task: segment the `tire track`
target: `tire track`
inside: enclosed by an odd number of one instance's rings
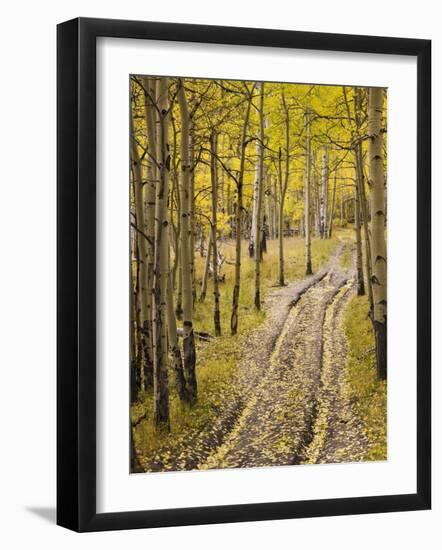
[[[323,342],[323,361],[321,373],[321,382],[317,397],[317,412],[312,430],[311,441],[305,449],[301,459],[302,463],[333,463],[363,461],[367,449],[368,440],[360,420],[347,394],[345,372],[347,353],[347,343],[343,327],[345,308],[354,287],[353,281],[342,288],[338,295],[326,312],[324,323]]]
[[[198,467],[203,468],[227,468],[297,464],[304,460],[305,450],[310,447],[318,414],[317,397],[321,387],[324,333],[328,312],[333,310],[334,304],[342,288],[346,288],[349,274],[342,273],[337,256],[328,271],[320,275],[316,282],[298,294],[292,301],[293,306],[284,323],[266,368],[248,401],[221,445]]]

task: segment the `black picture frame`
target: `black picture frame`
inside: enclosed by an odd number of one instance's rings
[[[57,63],[57,161],[58,198],[57,283],[57,524],[79,532],[278,519],[430,509],[431,503],[431,417],[430,341],[431,195],[430,180],[431,148],[431,40],[347,35],[166,23],[79,18],[57,25],[58,58]],[[405,55],[417,58],[417,307],[417,493],[366,497],[234,505],[108,513],[96,513],[96,171],[96,37],[110,37],[220,44],[293,48],[330,51]]]

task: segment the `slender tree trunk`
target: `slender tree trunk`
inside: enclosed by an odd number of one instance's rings
[[[329,214],[329,221],[327,233],[329,238],[333,237],[332,236],[333,227],[333,223],[335,204],[336,191],[337,183],[337,167],[336,167],[334,176],[334,180],[332,194],[331,206]]]
[[[241,272],[241,245],[242,233],[241,229],[242,225],[243,203],[243,183],[245,163],[245,158],[247,143],[247,130],[249,121],[251,104],[254,87],[252,87],[252,91],[250,92],[246,108],[246,111],[243,123],[241,139],[241,146],[240,167],[237,182],[237,201],[235,219],[235,229],[236,233],[235,238],[235,249],[236,257],[235,262],[234,285],[232,302],[231,323],[231,334],[236,335],[238,328],[238,315]]]
[[[262,244],[263,222],[262,210],[263,198],[264,174],[264,99],[264,83],[259,83],[260,92],[259,113],[259,138],[258,161],[258,188],[256,205],[255,226],[256,233],[255,234],[255,294],[254,303],[257,310],[261,310],[260,281],[260,267],[262,256]]]
[[[312,275],[311,247],[311,238],[310,215],[310,182],[311,168],[310,164],[311,162],[310,139],[310,112],[307,110],[305,114],[306,133],[305,172],[305,198],[304,205],[305,227],[305,249],[306,271],[306,275]]]
[[[207,289],[207,285],[209,269],[211,256],[212,246],[212,230],[209,235],[209,239],[208,244],[203,273],[201,287],[201,291],[199,300],[201,304],[205,301]]]
[[[156,85],[153,79],[144,78],[143,83],[145,91],[144,100],[145,121],[147,133],[147,175],[144,193],[145,223],[145,228],[147,239],[147,275],[148,279],[147,286],[148,290],[147,295],[147,309],[146,322],[144,328],[149,348],[149,361],[144,367],[144,386],[146,390],[153,386],[153,338],[152,315],[152,292],[154,257],[155,221],[155,202],[156,186],[158,182],[158,174],[156,134]]]
[[[130,469],[130,473],[141,473],[143,470],[139,462],[136,450],[134,438],[134,431],[131,420],[129,418],[130,438],[130,462],[131,466]]]
[[[180,239],[178,238],[177,256],[178,264],[178,269],[177,271],[178,275],[177,294],[175,310],[176,315],[177,319],[183,319],[183,286],[182,269],[181,252]]]
[[[274,232],[274,239],[276,239],[278,235],[278,227],[279,223],[278,212],[277,188],[277,177],[276,175],[272,178],[273,180],[273,202],[272,200],[273,208],[273,218],[274,224],[273,222]]]
[[[260,180],[259,166],[260,160],[260,145],[257,139],[255,146],[256,161],[255,164],[255,173],[253,190],[252,213],[251,227],[249,239],[249,245],[248,249],[250,258],[255,257],[255,253],[257,237],[258,233],[258,199]],[[259,88],[260,84],[261,83],[257,83],[256,87]]]
[[[149,372],[152,367],[152,353],[149,324],[150,296],[148,269],[149,256],[148,246],[148,242],[146,238],[146,227],[144,213],[144,183],[142,175],[142,167],[137,144],[134,133],[133,118],[132,114],[131,121],[131,154],[134,179],[136,222],[138,249],[140,292],[140,335],[142,352],[141,373],[141,380],[149,380]]]
[[[366,276],[365,281],[369,302],[369,308],[370,318],[373,319],[373,296],[372,283],[371,250],[368,221],[368,212],[366,202],[365,187],[362,152],[362,146],[360,142],[357,146],[355,151],[358,175],[359,187],[359,198],[362,223],[364,227],[365,260],[365,266]]]
[[[214,328],[216,336],[221,336],[219,297],[218,257],[217,242],[217,196],[218,192],[217,169],[217,136],[214,129],[212,131],[210,137],[211,159],[210,157],[211,175],[211,189],[212,201],[211,224],[212,248],[212,261],[213,283],[214,305]]]
[[[190,219],[191,172],[192,168],[189,148],[190,134],[190,119],[188,106],[185,94],[183,80],[179,84],[178,99],[181,117],[181,227],[180,253],[182,280],[183,308],[183,335],[184,369],[186,381],[187,395],[190,401],[194,401],[197,397],[196,364],[196,355],[193,328],[193,295],[192,282],[193,276],[192,271],[191,252],[190,248],[192,231]]]
[[[359,181],[356,168],[355,170],[355,192],[354,197],[355,215],[354,228],[355,232],[356,254],[356,269],[357,291],[357,295],[365,295],[365,290],[363,273],[362,250],[360,205],[360,200]]]
[[[188,401],[188,397],[187,393],[182,360],[178,339],[176,322],[173,299],[173,287],[171,274],[169,272],[167,298],[167,319],[168,335],[169,351],[171,358],[172,368],[175,375],[176,386],[179,397],[182,401]]]
[[[157,99],[159,111],[159,141],[158,145],[159,177],[156,196],[155,225],[155,253],[153,287],[154,309],[154,389],[154,418],[156,426],[166,426],[169,430],[169,397],[167,359],[167,328],[166,324],[167,292],[169,273],[168,250],[168,216],[167,207],[169,187],[169,181],[170,159],[168,139],[169,120],[168,79],[161,77],[158,82],[158,90]]]
[[[284,94],[282,92],[281,97],[283,110],[285,114],[285,172],[283,178],[282,171],[281,149],[279,152],[279,168],[280,190],[279,225],[279,286],[285,286],[284,267],[284,205],[286,193],[288,185],[290,160],[290,122],[289,113]]]
[[[320,234],[323,239],[326,237],[327,219],[327,213],[328,191],[328,154],[325,148],[322,157],[321,187],[320,206]]]
[[[280,173],[279,177],[280,181],[280,198],[278,218],[278,239],[279,261],[279,274],[278,278],[280,286],[285,286],[284,271],[284,209],[285,193],[283,188],[282,177],[282,166],[280,162]]]
[[[366,276],[365,281],[369,302],[369,311],[370,317],[373,321],[373,295],[372,284],[371,249],[368,224],[368,215],[365,192],[365,179],[363,157],[362,151],[361,133],[362,89],[358,88],[353,88],[354,103],[354,115],[356,127],[356,135],[357,141],[354,146],[354,150],[357,181],[358,185],[360,214],[362,223],[364,227],[365,259],[365,266]],[[346,102],[349,114],[349,105],[347,99]]]
[[[139,373],[139,368],[137,352],[136,335],[136,306],[135,291],[133,281],[133,274],[132,259],[131,257],[130,268],[130,275],[129,280],[130,284],[129,288],[130,306],[130,321],[131,325],[130,330],[130,387],[131,403],[135,402],[137,398],[139,389],[137,381]],[[136,241],[133,238],[133,243]]]
[[[268,176],[267,200],[268,206],[268,215],[269,237],[273,241],[275,238],[275,217],[274,204],[275,198],[273,192],[273,177],[271,173],[269,173]]]
[[[387,379],[387,257],[384,231],[385,227],[385,191],[383,157],[383,141],[381,129],[383,102],[383,88],[369,88],[368,133],[369,181],[371,193],[371,223],[373,272],[372,276],[373,296],[373,319],[376,341],[377,374],[379,379]]]
[[[192,283],[192,302],[194,307],[196,300],[196,292],[195,269],[195,230],[196,232],[195,223],[195,163],[194,159],[195,155],[194,148],[194,142],[195,138],[194,133],[194,124],[192,118],[190,118],[189,137],[189,151],[191,167],[190,180],[189,212],[190,216],[189,224],[190,222],[190,264]]]
[[[136,347],[136,366],[134,383],[135,385],[135,398],[137,398],[142,387],[142,367],[143,353],[141,333],[141,309],[140,286],[140,266],[138,241],[139,233],[135,230],[134,241],[135,263],[136,268],[135,275],[134,304],[136,306],[134,311]]]
[[[313,173],[312,182],[313,191],[314,195],[314,211],[315,229],[315,233],[317,237],[320,237],[320,223],[319,202],[318,191],[316,177],[315,173]]]

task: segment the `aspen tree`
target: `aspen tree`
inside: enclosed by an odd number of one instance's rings
[[[327,216],[328,182],[328,152],[326,148],[324,148],[322,156],[321,183],[320,206],[320,235],[322,239],[326,238]]]
[[[188,399],[193,402],[197,396],[197,384],[195,368],[196,364],[196,356],[193,326],[193,266],[190,247],[192,240],[192,234],[190,206],[191,200],[191,174],[192,168],[189,145],[190,139],[190,116],[184,88],[184,82],[180,79],[178,93],[178,99],[181,116],[181,224],[180,252],[182,283],[183,311],[183,337],[184,369]]]
[[[131,259],[130,265],[129,284],[130,312],[130,384],[131,402],[134,402],[137,398],[138,391],[137,382],[137,378],[139,369],[137,352],[136,341],[136,313],[135,292],[133,278],[132,257]],[[134,238],[131,242],[133,247]]]
[[[330,211],[329,216],[329,222],[327,232],[328,238],[332,238],[333,222],[334,213],[335,205],[336,192],[337,182],[337,167],[336,165],[334,176],[334,180],[332,192],[332,198]]]
[[[158,124],[158,132],[159,136],[158,145],[159,177],[156,193],[155,220],[155,248],[153,290],[154,312],[153,326],[154,342],[154,418],[156,426],[165,426],[169,429],[169,397],[167,359],[167,328],[166,324],[167,292],[169,273],[168,248],[168,211],[167,207],[169,188],[169,171],[170,167],[169,138],[168,134],[169,122],[168,78],[160,77],[157,84]]]
[[[252,212],[251,228],[250,232],[248,252],[250,258],[254,258],[256,251],[256,242],[258,238],[258,200],[260,180],[260,148],[259,139],[257,139],[255,143],[255,152],[256,156],[255,169],[254,182],[253,189]],[[259,89],[260,84],[258,82],[255,88]]]
[[[217,214],[218,192],[217,161],[217,134],[213,128],[210,135],[210,148],[211,152],[210,161],[211,183],[211,233],[212,255],[212,265],[214,308],[213,314],[215,335],[220,337],[221,331],[219,301],[219,287],[218,264],[217,233]]]
[[[247,90],[248,96],[248,100],[246,106],[246,110],[243,122],[242,128],[240,148],[240,166],[238,176],[236,181],[237,193],[237,200],[235,218],[235,261],[234,284],[232,303],[231,322],[231,334],[236,335],[238,328],[238,318],[239,300],[241,273],[241,254],[242,232],[243,198],[243,184],[247,143],[247,132],[249,121],[251,105],[255,85],[253,85],[251,91]]]
[[[313,170],[312,183],[314,192],[315,220],[315,229],[316,237],[321,237],[321,227],[320,204],[320,194],[318,178],[317,161],[316,150],[314,150],[312,156]]]
[[[371,206],[371,228],[372,258],[373,320],[376,342],[377,375],[379,379],[386,379],[387,373],[387,256],[384,229],[385,225],[385,190],[383,156],[383,140],[381,128],[383,105],[383,88],[369,88],[368,126],[368,147],[369,179]]]
[[[190,266],[192,282],[192,304],[195,305],[196,297],[195,270],[195,183],[194,142],[195,138],[194,133],[195,127],[194,129],[193,115],[190,116],[189,139],[189,154],[191,167],[190,178],[189,214],[190,234],[190,240],[189,244],[190,252]]]
[[[262,257],[262,246],[263,218],[262,213],[263,197],[264,175],[264,108],[264,83],[258,83],[256,87],[260,90],[259,113],[258,168],[258,183],[255,218],[255,275],[254,279],[255,287],[255,296],[254,301],[256,309],[261,310],[260,283],[260,265]]]
[[[149,316],[150,306],[150,294],[148,270],[148,241],[146,237],[146,229],[144,207],[144,181],[142,175],[142,167],[138,149],[138,145],[134,134],[133,113],[132,108],[131,113],[131,155],[134,179],[133,182],[135,197],[135,204],[138,260],[139,266],[139,317],[140,337],[142,353],[140,380],[149,379],[147,372],[151,369],[151,346],[149,324],[150,320]]]
[[[183,368],[182,358],[180,349],[178,339],[173,296],[173,286],[171,273],[169,271],[167,297],[167,317],[168,337],[169,351],[171,358],[173,372],[174,370],[177,392],[182,401],[187,401],[188,398]]]
[[[144,370],[144,384],[146,390],[153,385],[153,348],[152,325],[152,292],[149,290],[152,288],[154,255],[155,221],[155,192],[158,179],[158,167],[156,155],[157,146],[156,141],[156,85],[154,79],[147,78],[143,78],[145,122],[147,131],[147,174],[144,195],[145,227],[147,240],[147,274],[148,280],[147,284],[149,291],[147,297],[147,312],[144,330],[149,348],[149,361]]]
[[[370,238],[368,224],[368,212],[366,202],[364,167],[362,149],[362,143],[360,137],[362,99],[361,88],[354,88],[354,106],[356,130],[356,135],[357,141],[354,148],[355,161],[359,195],[359,200],[362,223],[364,230],[365,256],[366,285],[369,301],[370,315],[371,319],[373,315],[373,303],[371,261],[371,251]]]
[[[306,271],[306,275],[312,275],[311,246],[311,231],[310,208],[310,185],[311,169],[310,132],[310,113],[307,109],[305,113],[306,139],[305,162],[305,199],[304,203],[305,231],[305,251]]]
[[[282,169],[282,153],[280,148],[279,153],[279,185],[280,189],[279,220],[279,286],[285,286],[284,269],[284,203],[288,185],[289,175],[290,153],[290,122],[289,111],[285,99],[284,90],[281,93],[281,101],[285,117],[285,171],[283,176]]]
[[[200,303],[204,303],[206,297],[208,276],[212,249],[212,230],[209,235],[209,238],[203,273],[201,285],[201,291],[199,299]]]
[[[358,295],[365,295],[365,291],[362,261],[362,250],[361,227],[361,217],[360,194],[360,187],[361,183],[358,176],[357,168],[355,165],[355,176],[354,199],[355,219],[354,224],[356,248],[356,270],[357,292]]]

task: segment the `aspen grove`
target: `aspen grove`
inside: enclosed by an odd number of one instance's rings
[[[386,89],[131,75],[130,80],[130,334],[131,472],[385,459],[386,453],[387,306],[387,146],[387,93]]]

